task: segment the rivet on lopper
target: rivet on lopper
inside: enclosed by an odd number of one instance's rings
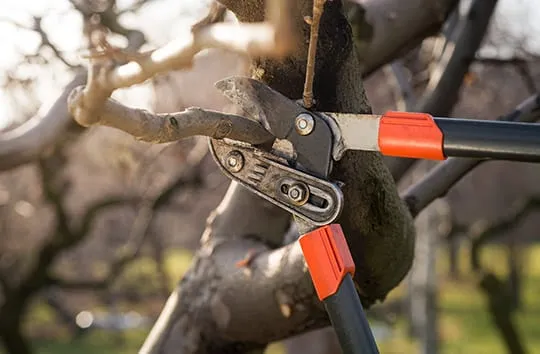
[[[244,165],[244,157],[239,151],[235,150],[229,153],[226,158],[226,165],[228,170],[232,172],[237,172],[241,171]]]
[[[315,122],[313,117],[307,113],[300,113],[296,118],[295,123],[295,127],[298,134],[303,135],[303,136],[308,135],[312,132],[314,128]]]
[[[309,193],[308,189],[306,185],[302,183],[295,183],[288,188],[287,194],[290,200],[296,205],[302,205],[306,203],[309,197]]]

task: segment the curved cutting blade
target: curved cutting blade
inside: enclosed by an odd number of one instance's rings
[[[267,130],[280,139],[286,138],[294,127],[294,119],[298,114],[308,111],[290,99],[257,80],[245,77],[234,76],[216,82],[215,86],[230,100],[235,104],[239,106],[250,116],[263,124]]]
[[[331,157],[333,138],[331,130],[325,121],[318,114],[311,112],[287,97],[269,87],[260,81],[245,77],[229,77],[216,83],[215,86],[228,98],[243,109],[249,115],[263,124],[265,128],[277,138],[289,141],[292,145],[296,153],[296,162],[307,172],[326,178],[331,168]],[[310,133],[301,135],[295,128],[295,118],[302,113],[308,114],[313,118],[314,128]]]

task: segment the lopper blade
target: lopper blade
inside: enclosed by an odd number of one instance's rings
[[[279,139],[285,139],[294,128],[294,117],[301,113],[308,111],[290,99],[257,80],[245,77],[234,76],[218,81],[215,85],[225,96],[235,104],[242,108],[248,115],[257,120],[270,132]],[[290,120],[285,118],[290,116]]]

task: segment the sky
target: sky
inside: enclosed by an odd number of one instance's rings
[[[21,55],[35,53],[40,37],[30,31],[18,28],[5,20],[14,21],[25,26],[31,26],[33,16],[43,16],[43,26],[51,40],[72,63],[85,63],[79,58],[82,35],[82,24],[80,16],[73,10],[68,0],[0,0],[0,60],[0,83],[6,72],[15,68],[20,61]],[[507,57],[513,55],[513,45],[523,45],[533,52],[540,53],[540,8],[537,4],[540,0],[500,0],[492,26],[519,40],[509,40],[507,34],[495,42],[495,46],[484,46],[479,54],[486,56],[500,56]],[[153,45],[160,45],[189,29],[189,25],[194,21],[194,17],[202,14],[209,0],[153,0],[137,15],[127,15],[122,19],[126,25],[141,29],[148,37]],[[57,63],[48,67],[34,65],[19,67],[17,72],[30,78],[40,76],[35,91],[35,96],[29,97],[26,91],[10,91],[18,93],[19,104],[13,105],[4,91],[0,87],[0,130],[14,119],[29,114],[35,110],[34,104],[48,103],[60,94],[63,85],[71,78],[64,65]],[[120,9],[129,6],[135,0],[116,0]],[[492,38],[497,39],[497,31],[492,31]],[[139,99],[139,104],[145,106]],[[524,37],[529,39],[522,41]]]

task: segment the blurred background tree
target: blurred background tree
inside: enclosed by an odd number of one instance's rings
[[[205,225],[206,217],[222,198],[228,184],[206,152],[206,140],[196,138],[156,146],[134,140],[122,132],[100,127],[85,130],[73,123],[60,143],[42,153],[37,161],[0,173],[0,339],[9,353],[46,353],[111,351],[128,353],[138,350],[171,291],[186,269]],[[520,353],[540,350],[538,323],[540,272],[538,240],[538,205],[540,168],[529,163],[491,162],[478,167],[459,182],[444,199],[433,204],[418,217],[417,258],[408,278],[382,303],[369,311],[383,353],[436,352]],[[528,96],[537,93],[540,76],[538,10],[532,1],[473,1],[459,1],[459,8],[446,21],[444,30],[406,49],[399,59],[369,73],[365,86],[375,113],[393,109],[430,112],[434,115],[494,119],[508,112]],[[26,1],[0,5],[0,31],[3,35],[0,77],[0,128],[9,134],[57,97],[85,63],[80,56],[87,47],[85,30],[92,13],[100,13],[104,24],[142,50],[157,47],[180,34],[205,15],[210,2],[157,0],[91,1],[48,0],[38,3]],[[114,93],[127,104],[160,112],[173,112],[192,106],[221,110],[231,109],[212,84],[223,77],[247,73],[247,59],[218,49],[201,52],[191,69],[158,76],[150,82]],[[336,353],[332,330],[325,329],[276,344],[268,352]],[[388,161],[402,190],[427,172],[427,165]],[[349,5],[349,17],[354,26],[355,7]]]

